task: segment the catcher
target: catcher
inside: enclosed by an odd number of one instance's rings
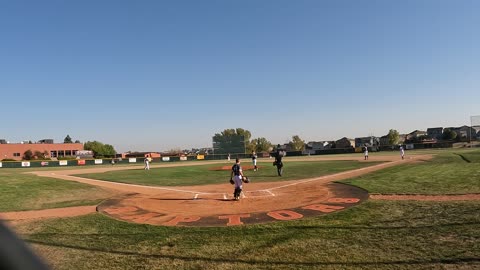
[[[236,157],[236,162],[232,167],[231,173],[230,182],[235,187],[234,192],[234,200],[238,200],[240,199],[240,195],[242,191],[243,185],[243,183],[249,183],[249,181],[248,177],[244,176],[243,173],[242,169],[240,165],[240,160]]]

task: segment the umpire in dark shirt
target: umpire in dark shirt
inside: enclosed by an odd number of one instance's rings
[[[277,150],[275,154],[275,162],[273,163],[277,168],[277,170],[278,176],[282,176],[283,168],[283,164],[282,159],[285,154],[280,148],[280,145],[278,145],[277,148]]]

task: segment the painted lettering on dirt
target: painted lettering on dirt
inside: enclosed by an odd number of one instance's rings
[[[237,215],[219,216],[218,218],[221,220],[229,219],[228,220],[227,226],[232,226],[245,224],[241,221],[241,218],[248,218],[252,215],[248,214],[242,214],[238,215],[237,213]]]
[[[268,212],[267,215],[277,220],[292,220],[299,219],[303,217],[303,215],[293,211],[289,210],[280,210],[278,211]]]
[[[180,223],[190,223],[198,221],[202,217],[196,216],[185,217],[183,216],[178,216],[167,222],[163,223],[163,225],[168,226],[176,226]]]
[[[350,197],[343,198],[339,197],[325,199],[325,203],[317,203],[290,209],[283,209],[265,212],[245,213],[227,215],[197,216],[174,215],[174,213],[158,213],[149,211],[132,206],[121,205],[111,205],[104,208],[100,211],[106,214],[122,220],[139,223],[155,225],[172,226],[235,226],[252,224],[265,223],[276,221],[289,221],[336,212],[352,206],[360,202],[365,199],[354,198]],[[167,216],[171,216],[171,220],[165,221]]]
[[[218,216],[218,220],[224,222],[212,224],[213,225],[222,226],[235,226],[247,224],[259,223],[258,220],[263,222],[274,221],[282,221],[297,220],[307,216],[312,216],[312,211],[324,213],[332,213],[346,208],[344,206],[325,204],[312,204],[296,209],[287,209],[272,211],[264,213],[248,214],[249,213]],[[198,217],[200,216],[188,217],[178,216],[171,220],[161,225],[174,226],[178,225],[193,226],[199,224],[210,223],[206,221],[206,219],[212,219],[212,217]],[[333,198],[331,203],[342,203],[351,204],[355,202],[359,202],[361,200],[354,198]],[[309,211],[311,212],[305,212],[305,210]],[[183,223],[185,224],[178,224]]]

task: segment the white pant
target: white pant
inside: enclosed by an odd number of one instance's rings
[[[242,176],[240,175],[238,176],[234,176],[233,179],[235,186],[235,188],[238,188],[243,189],[243,185],[241,184],[243,184],[242,180]]]

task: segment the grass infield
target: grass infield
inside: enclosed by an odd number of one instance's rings
[[[225,183],[230,179],[230,171],[221,171],[211,170],[211,168],[219,167],[218,163],[208,165],[197,165],[177,167],[151,168],[148,172],[142,169],[134,170],[112,171],[103,173],[87,174],[80,174],[76,176],[100,180],[125,183],[155,186],[179,186],[202,185]],[[285,163],[282,177],[277,176],[276,166],[275,168],[271,162],[259,162],[260,169],[255,172],[251,170],[244,171],[245,175],[255,182],[267,182],[291,180],[302,179],[322,176],[379,164],[378,162],[339,161],[286,161]],[[242,162],[241,165],[251,165],[250,162]],[[233,162],[225,165],[233,166]]]

